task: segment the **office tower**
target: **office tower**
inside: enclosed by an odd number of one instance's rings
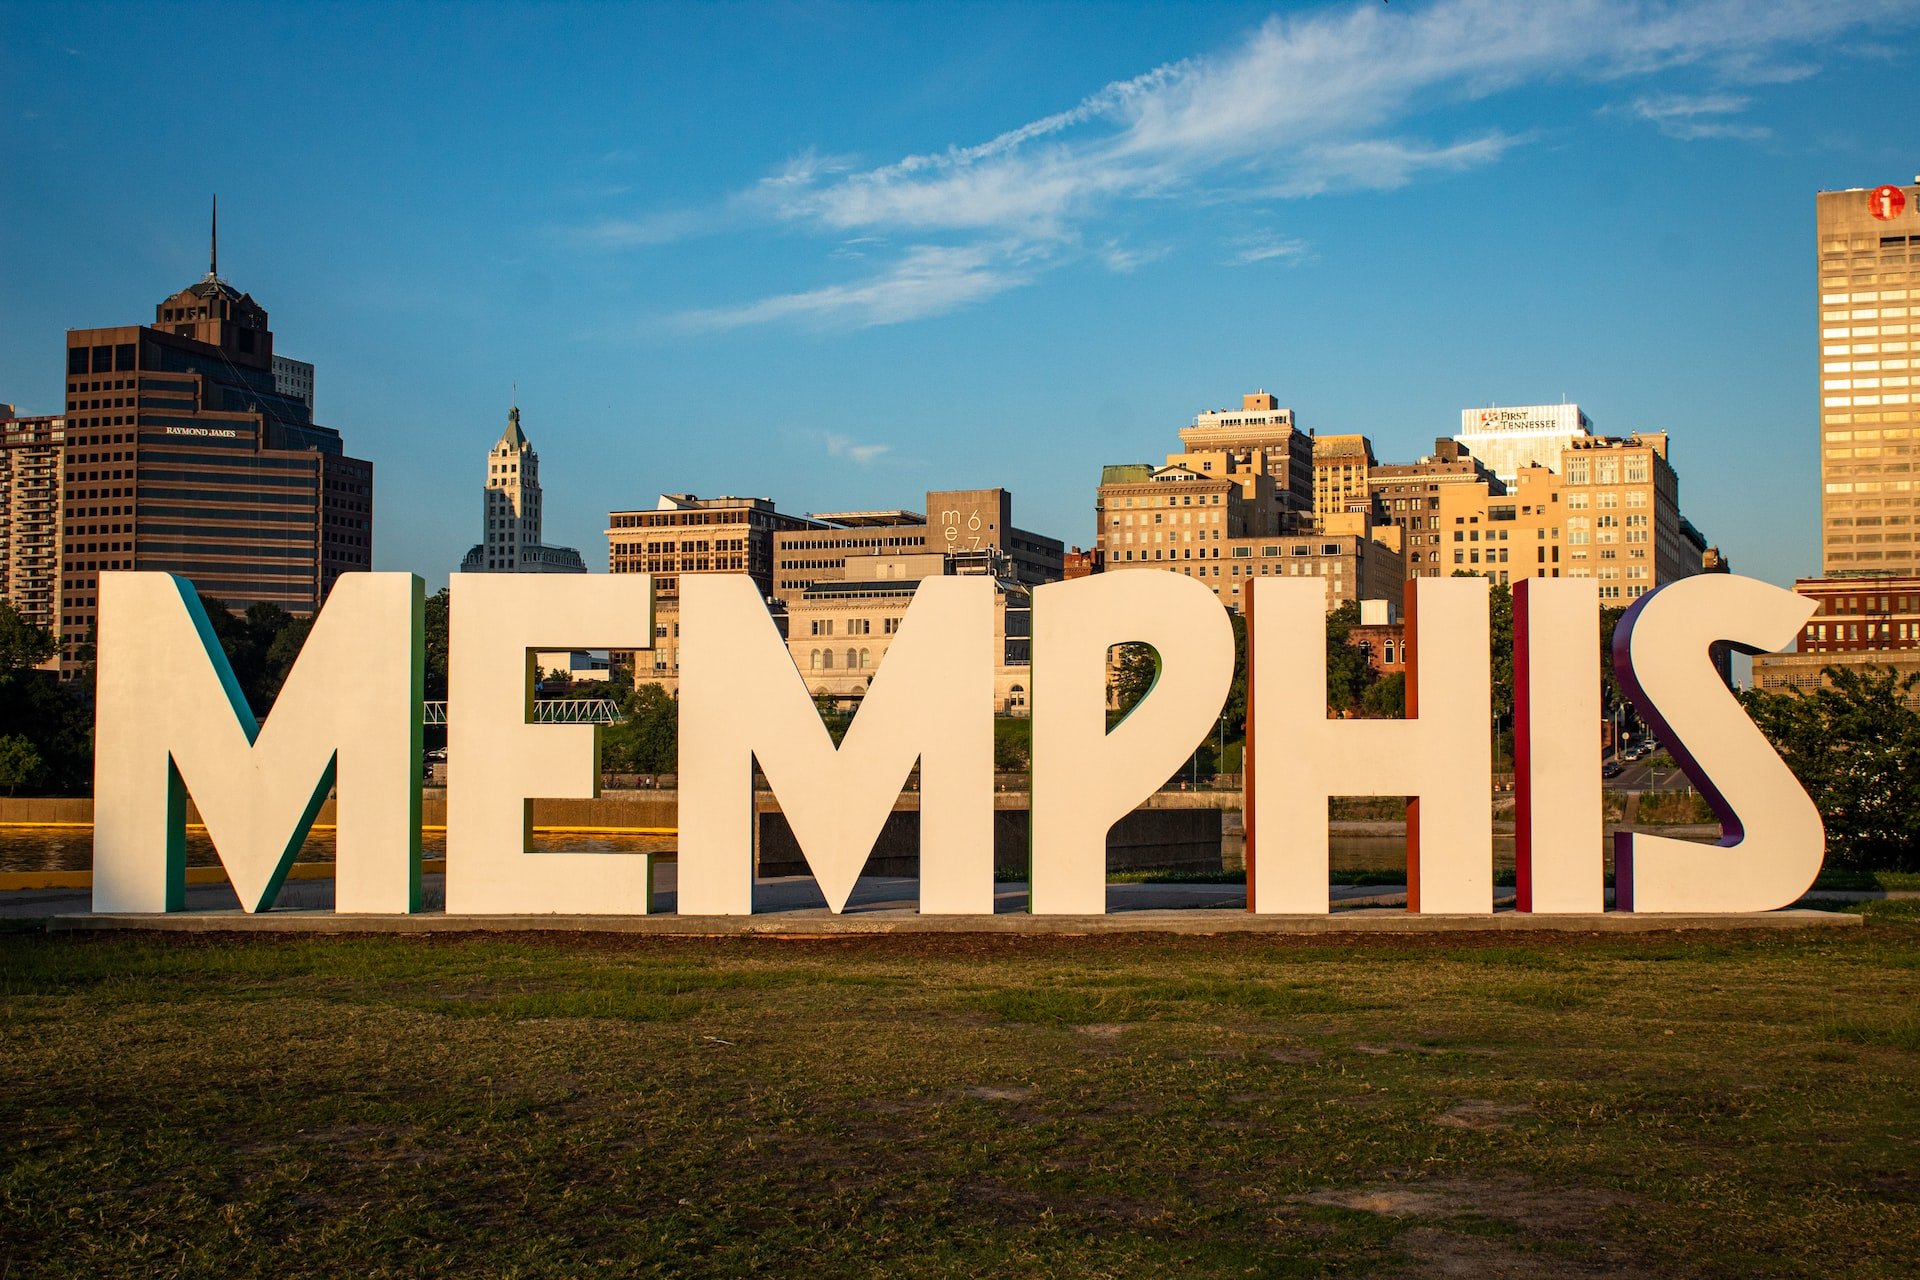
[[[1557,470],[1563,451],[1579,440],[1593,436],[1591,419],[1575,404],[1565,403],[1554,405],[1518,406],[1462,409],[1460,432],[1452,439],[1509,486],[1515,485],[1521,470],[1531,464]]]
[[[1569,567],[1565,576],[1596,578],[1603,606],[1629,602],[1666,583],[1703,572],[1719,554],[1680,512],[1678,476],[1668,459],[1668,439],[1665,432],[1637,432],[1625,438],[1576,437],[1563,452],[1556,476],[1532,475],[1541,484],[1534,504],[1547,521],[1564,526]],[[1523,504],[1529,491],[1527,471],[1518,490]],[[1552,510],[1555,497],[1562,510],[1557,516]]]
[[[1485,465],[1450,438],[1436,439],[1434,452],[1412,463],[1376,465],[1369,470],[1369,493],[1383,523],[1399,531],[1408,577],[1448,577],[1454,570],[1445,549],[1455,516],[1484,508],[1490,498],[1506,494],[1505,486]]]
[[[1574,432],[1551,462],[1524,463],[1509,484],[1461,447],[1458,437],[1437,439],[1434,453],[1411,464],[1377,466],[1372,473],[1373,495],[1385,518],[1403,530],[1410,577],[1441,577],[1464,571],[1483,575],[1506,585],[1525,577],[1594,578],[1604,605],[1624,604],[1667,582],[1704,571],[1711,550],[1702,534],[1679,512],[1679,477],[1669,462],[1667,433],[1643,432],[1617,439]]]
[[[1324,530],[1329,516],[1357,513],[1376,514],[1370,487],[1370,472],[1378,464],[1368,437],[1357,434],[1315,436],[1311,442],[1315,521]]]
[[[655,511],[610,512],[608,532],[612,572],[650,572],[656,576],[655,646],[651,654],[635,654],[635,679],[677,687],[679,578],[690,572],[746,572],[767,598],[777,627],[788,637],[796,661],[816,695],[851,705],[859,702],[921,579],[952,574],[979,574],[996,580],[996,642],[1002,652],[996,675],[996,707],[1001,713],[1024,714],[1028,689],[1027,624],[1031,586],[1061,580],[1066,552],[1061,541],[1011,525],[1011,494],[1000,488],[927,492],[925,513],[901,509],[878,509],[793,516],[779,513],[770,499],[663,494]]]
[[[927,551],[946,555],[954,566],[946,572],[991,572],[995,576],[1031,586],[1061,580],[1065,567],[1065,546],[1060,540],[1018,528],[1011,523],[1012,494],[1001,488],[926,492],[926,514],[901,509],[811,513],[812,527],[775,534],[774,596],[790,601],[815,584],[871,576],[861,563],[876,557]]]
[[[1243,396],[1243,408],[1202,411],[1178,434],[1185,451],[1196,458],[1182,463],[1202,472],[1242,476],[1243,496],[1256,507],[1252,518],[1263,532],[1283,533],[1306,527],[1314,512],[1313,438],[1297,429],[1293,410],[1279,406],[1275,396],[1260,390]],[[1265,477],[1271,492],[1255,493],[1253,476]]]
[[[315,424],[305,401],[280,391],[273,372],[274,338],[261,305],[217,275],[217,240],[206,277],[158,303],[152,324],[69,330],[66,337],[66,442],[63,490],[60,626],[68,668],[95,623],[97,573],[103,570],[162,570],[184,575],[202,592],[239,608],[266,601],[300,615],[316,612],[341,572],[370,569],[373,525],[373,466],[346,455],[339,431]]]
[[[488,454],[488,470],[483,496],[483,541],[470,549],[461,563],[461,572],[584,573],[587,567],[575,548],[544,545],[542,541],[542,501],[538,456],[522,431],[520,412],[516,404],[509,411],[507,428]]]
[[[1757,656],[1753,667],[1756,687],[1771,691],[1819,689],[1830,666],[1920,673],[1920,491],[1915,488],[1915,444],[1920,441],[1920,413],[1916,412],[1916,374],[1920,374],[1920,178],[1913,184],[1823,192],[1816,194],[1820,393],[1822,577],[1796,580],[1795,590],[1817,606],[1792,653]],[[1913,691],[1908,701],[1920,710],[1920,691]]]
[[[60,564],[61,463],[65,439],[65,419],[53,416],[18,416],[12,405],[0,404],[0,593],[28,623],[60,633],[57,605]]]
[[[789,653],[816,699],[845,707],[858,707],[865,695],[922,582],[928,578],[972,574],[991,578],[994,586],[995,714],[1025,716],[1030,709],[1032,587],[992,568],[995,559],[931,548],[925,550],[851,555],[842,569],[830,572],[785,600]]]
[[[310,417],[314,407],[314,392],[315,368],[313,364],[276,354],[271,362],[276,389],[282,394],[303,401],[307,407]]]
[[[609,568],[612,573],[652,573],[656,601],[677,603],[680,575],[695,572],[742,572],[750,575],[763,598],[773,594],[774,534],[783,531],[824,527],[815,521],[778,512],[772,499],[724,496],[705,500],[691,494],[661,494],[655,509],[609,512]]]
[[[1920,420],[1915,407],[1916,360],[1920,358],[1920,182],[1913,185],[1821,192],[1816,198],[1821,389],[1822,573],[1828,575],[1920,573],[1920,493],[1915,484],[1915,450]]]
[[[1293,413],[1263,391],[1244,397],[1242,410],[1214,410],[1196,416],[1194,425],[1178,432],[1185,450],[1167,454],[1165,465],[1134,463],[1103,466],[1096,498],[1096,554],[1105,573],[1155,568],[1199,579],[1230,609],[1242,610],[1252,577],[1313,575],[1330,581],[1329,604],[1399,593],[1407,572],[1397,529],[1376,529],[1367,509],[1330,513],[1316,530],[1314,440],[1295,428]]]

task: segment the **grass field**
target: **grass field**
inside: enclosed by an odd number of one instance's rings
[[[808,941],[580,937],[280,939],[0,935],[0,1275],[931,1275],[1900,1276],[1920,1273],[1920,911],[1875,903],[1863,929],[1782,934],[1386,938],[918,937]]]

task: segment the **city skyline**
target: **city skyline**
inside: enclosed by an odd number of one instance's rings
[[[472,476],[443,466],[494,433],[513,393],[541,425],[549,536],[604,569],[604,516],[672,492],[768,496],[790,512],[887,507],[933,487],[1006,484],[1031,528],[1085,546],[1101,463],[1150,454],[1196,414],[1264,386],[1318,434],[1367,434],[1384,464],[1413,460],[1472,407],[1578,400],[1610,434],[1667,431],[1693,517],[1749,574],[1785,583],[1819,568],[1818,388],[1810,242],[1815,190],[1906,182],[1920,167],[1920,129],[1898,111],[1917,18],[1910,4],[1792,6],[1439,3],[1195,10],[989,10],[987,20],[849,8],[488,13],[430,52],[405,38],[416,17],[345,20],[200,8],[70,27],[18,9],[0,19],[16,107],[0,148],[21,189],[43,193],[8,214],[0,395],[28,414],[60,412],[60,330],[114,324],[197,269],[212,192],[227,206],[225,272],[272,311],[288,346],[318,367],[315,417],[352,425],[358,452],[379,462],[376,568],[411,568],[436,585],[472,540]],[[178,113],[126,131],[127,106],[212,49],[249,112]]]

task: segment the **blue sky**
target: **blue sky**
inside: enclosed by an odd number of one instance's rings
[[[318,416],[377,466],[376,564],[440,580],[477,536],[485,451],[502,429],[513,386],[543,464],[548,534],[605,568],[605,513],[673,491],[766,495],[790,511],[920,505],[926,488],[1007,486],[1021,525],[1086,545],[1100,464],[1160,458],[1193,413],[1265,387],[1319,432],[1367,432],[1383,461],[1417,457],[1471,405],[1578,400],[1605,432],[1669,430],[1686,513],[1747,573],[1781,582],[1818,569],[1813,193],[1920,174],[1920,5],[1909,3],[1438,2],[1434,3],[880,6],[793,4],[675,7],[15,6],[1,8],[0,398],[40,413],[59,407],[64,329],[147,319],[155,302],[203,273],[208,196],[222,202],[221,272],[268,307],[279,351],[317,363]]]

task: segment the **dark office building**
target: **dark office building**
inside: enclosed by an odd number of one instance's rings
[[[217,258],[205,278],[158,304],[154,324],[68,331],[60,632],[67,663],[93,631],[98,571],[126,569],[174,571],[237,609],[268,601],[299,615],[317,610],[341,572],[371,568],[373,464],[346,456],[339,431],[314,424],[305,399],[275,389],[273,338],[264,308],[217,276]]]

